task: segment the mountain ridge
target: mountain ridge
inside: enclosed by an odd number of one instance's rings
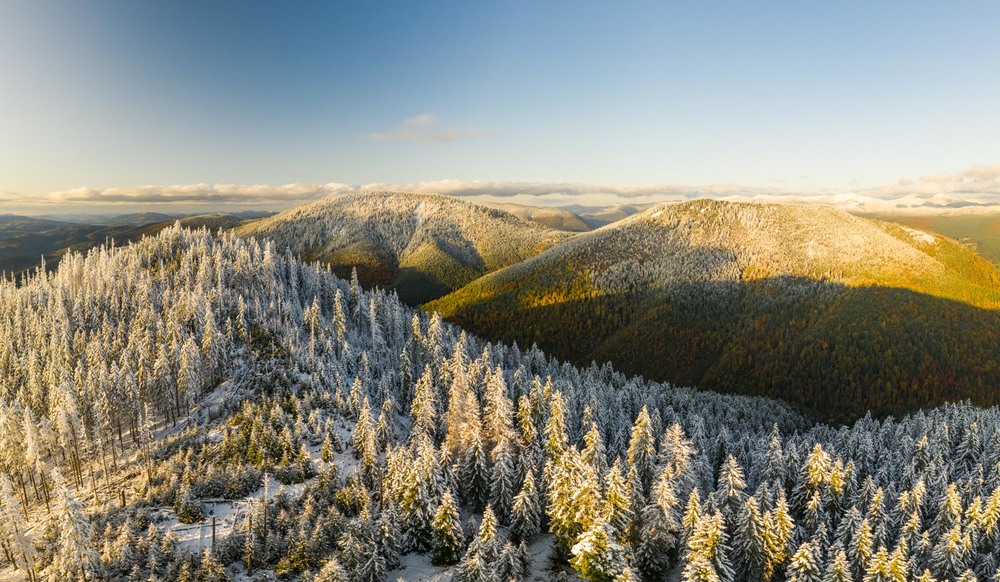
[[[309,260],[320,260],[345,278],[356,267],[361,282],[367,286],[377,285],[395,290],[405,302],[415,304],[431,300],[463,286],[482,275],[513,264],[535,254],[570,235],[528,222],[507,212],[444,196],[390,192],[360,192],[335,196],[294,208],[269,218],[247,224],[236,231],[239,235],[273,238],[280,248],[287,247]]]
[[[915,408],[921,388],[898,390],[900,382],[911,388],[919,369],[943,378],[960,376],[949,389],[955,398],[971,397],[987,404],[997,400],[986,389],[978,363],[992,379],[989,351],[999,340],[991,328],[1000,300],[1000,276],[994,266],[945,237],[894,224],[868,220],[834,208],[705,201],[663,204],[592,232],[580,234],[525,261],[479,279],[464,288],[423,306],[487,337],[539,346],[581,365],[593,359],[613,362],[629,373],[644,373],[654,378],[732,392],[762,393],[790,401],[828,418],[845,421],[871,408],[879,415]],[[819,361],[849,367],[850,359],[843,355],[807,359],[788,350],[799,343],[803,354],[820,346],[856,344],[863,350],[885,350],[886,374],[870,370],[840,370],[823,377]],[[968,347],[970,367],[954,365],[966,358],[956,337],[966,333],[980,341]],[[819,388],[852,393],[851,399],[825,404]],[[968,320],[969,328],[942,325],[942,313]],[[906,349],[907,329],[930,342]],[[932,357],[935,366],[918,366],[922,356]],[[864,384],[872,393],[853,395]],[[878,391],[894,393],[891,399],[876,395]],[[864,321],[854,321],[853,313],[864,314]]]

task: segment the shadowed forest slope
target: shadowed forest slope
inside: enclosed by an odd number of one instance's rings
[[[592,233],[582,234],[527,261],[481,279],[455,293],[426,305],[479,334],[525,344],[536,343],[553,354],[581,363],[610,361],[627,372],[724,391],[778,396],[831,420],[847,420],[870,410],[877,414],[895,413],[966,397],[986,406],[997,401],[993,387],[1000,381],[995,358],[1000,343],[997,272],[989,263],[945,238],[907,227],[859,218],[831,208],[698,201],[660,206]]]

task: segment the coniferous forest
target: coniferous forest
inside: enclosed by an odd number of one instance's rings
[[[413,580],[436,575],[464,582],[583,578],[596,581],[813,581],[996,580],[1000,575],[1000,428],[997,410],[952,404],[894,419],[865,418],[839,428],[817,423],[775,400],[704,392],[623,376],[608,365],[579,368],[551,359],[535,347],[487,343],[434,316],[405,307],[392,293],[368,290],[266,243],[177,226],[123,248],[108,246],[63,258],[58,269],[0,283],[0,503],[3,576],[23,580]]]

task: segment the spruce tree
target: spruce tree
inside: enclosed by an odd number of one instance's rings
[[[542,514],[541,500],[535,487],[535,481],[533,472],[528,472],[521,490],[514,499],[510,529],[511,535],[515,540],[531,541],[539,534]]]
[[[516,470],[514,457],[506,441],[497,447],[498,452],[491,474],[489,500],[501,523],[509,523],[515,492],[515,486]]]
[[[735,517],[732,541],[734,560],[737,566],[737,579],[749,582],[763,579],[765,562],[767,557],[766,540],[764,529],[765,525],[756,501],[755,497],[748,497]]]
[[[340,564],[336,556],[331,556],[320,569],[313,581],[314,582],[348,582],[348,578],[346,573]]]
[[[625,562],[625,549],[615,540],[615,532],[602,517],[598,517],[580,537],[571,549],[572,557],[569,562],[580,574],[585,579],[594,582],[611,582],[622,572]]]
[[[655,439],[652,431],[651,420],[646,407],[643,406],[633,425],[627,453],[627,459],[629,466],[634,468],[638,474],[644,495],[648,495],[654,477],[656,460]]]
[[[462,528],[459,511],[450,490],[447,490],[443,496],[434,518],[433,525],[432,560],[435,565],[448,565],[456,562],[463,556],[465,535]]]
[[[461,488],[463,500],[476,510],[482,509],[490,496],[490,478],[486,455],[480,438],[476,434],[471,446],[463,456],[459,470],[459,481]]]
[[[820,567],[817,560],[816,550],[811,543],[807,542],[800,545],[792,557],[788,567],[788,582],[822,582],[822,577]]]

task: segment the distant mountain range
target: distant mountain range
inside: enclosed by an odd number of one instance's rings
[[[123,244],[146,235],[154,234],[178,221],[188,228],[230,229],[247,220],[273,214],[250,211],[229,214],[219,213],[196,215],[171,215],[156,213],[142,213],[112,216],[96,215],[53,215],[49,218],[12,215],[0,215],[0,272],[17,272],[39,266],[44,256],[49,268],[54,267],[64,254],[72,250],[81,251],[113,241],[117,244]],[[55,217],[68,219],[73,217],[90,221],[86,223],[66,222]]]

